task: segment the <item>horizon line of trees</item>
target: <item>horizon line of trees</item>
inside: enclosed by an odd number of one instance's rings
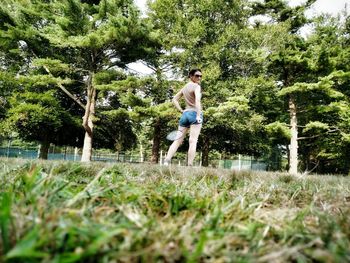
[[[24,141],[41,143],[40,158],[46,159],[50,144],[82,147],[83,151],[82,161],[90,162],[93,148],[104,148],[120,151],[135,149],[150,151],[153,162],[158,163],[160,151],[168,147],[164,136],[177,125],[179,114],[171,104],[171,98],[183,85],[188,71],[192,68],[201,68],[204,76],[202,84],[204,116],[205,121],[198,145],[204,167],[209,164],[210,152],[221,152],[225,154],[244,154],[279,161],[284,154],[288,156],[288,170],[292,175],[301,171],[348,174],[350,170],[350,109],[349,104],[350,88],[350,19],[346,10],[336,18],[326,14],[310,19],[304,13],[316,0],[309,0],[299,6],[291,7],[283,0],[247,1],[207,0],[203,1],[183,0],[155,0],[149,2],[147,17],[142,16],[132,0],[25,0],[7,0],[0,8],[0,141],[15,134]],[[139,60],[151,69],[154,74],[139,77],[128,70],[128,64]],[[309,24],[313,28],[306,38],[301,35],[301,28]],[[275,170],[283,170],[282,164],[269,167]],[[268,19],[267,23],[258,20],[261,15]]]

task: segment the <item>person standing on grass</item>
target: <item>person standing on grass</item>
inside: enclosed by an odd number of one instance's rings
[[[182,132],[182,136],[178,139],[173,142],[170,147],[165,158],[164,165],[169,165],[173,156],[176,152],[178,148],[182,143],[187,133],[188,129],[190,129],[188,156],[187,165],[192,167],[195,156],[198,138],[200,133],[203,121],[203,115],[201,105],[201,88],[200,83],[202,78],[202,74],[200,69],[192,69],[189,73],[189,77],[190,81],[175,95],[172,101],[175,106],[182,114],[179,123],[178,131]],[[186,106],[184,110],[180,107],[179,101],[181,97],[184,97],[185,102]]]

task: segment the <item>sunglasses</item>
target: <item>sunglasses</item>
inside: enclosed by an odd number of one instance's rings
[[[195,74],[194,76],[198,78],[203,76],[199,74]]]

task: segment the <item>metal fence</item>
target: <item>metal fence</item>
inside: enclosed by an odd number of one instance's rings
[[[229,160],[220,160],[218,165],[219,167],[229,169],[241,171],[242,170],[250,170],[263,171],[267,170],[267,166],[266,163],[260,160],[255,159],[249,156],[245,157],[238,156],[237,159]]]
[[[93,161],[116,162],[142,162],[147,161],[137,155],[133,155],[122,153],[97,153],[99,152],[93,154],[92,159]],[[11,147],[0,147],[0,156],[3,157],[13,158],[34,159],[38,159],[38,149],[27,149]],[[82,155],[76,152],[72,151],[59,152],[61,153],[53,152],[48,152],[48,160],[63,160],[76,161],[80,161]]]
[[[228,169],[235,170],[251,170],[264,171],[268,168],[264,161],[258,160],[248,156],[243,156],[239,155],[235,158],[231,159],[214,160],[210,160],[209,166],[212,167]],[[104,153],[94,152],[92,158],[93,161],[113,162],[136,163],[150,162],[149,159],[139,155],[132,155],[124,153]],[[0,157],[16,158],[31,159],[38,159],[38,149],[27,149],[11,147],[0,147]],[[58,160],[81,161],[81,155],[76,151],[66,151],[62,153],[49,152],[48,157],[49,160]],[[172,161],[172,165],[181,166],[186,166],[186,160],[182,159],[178,159],[174,158]],[[194,164],[196,166],[201,166],[200,160],[196,160]],[[161,154],[160,159],[161,164],[164,158]]]

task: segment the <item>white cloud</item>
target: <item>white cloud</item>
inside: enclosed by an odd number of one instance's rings
[[[131,63],[127,65],[129,69],[132,73],[137,73],[135,74],[146,76],[144,75],[149,75],[155,72],[152,70],[142,63],[143,62],[138,61],[138,62]]]
[[[134,2],[139,8],[142,12],[144,15],[147,9],[147,6],[146,1],[148,0],[134,0]]]
[[[350,4],[350,0],[317,0],[312,6],[310,10],[306,13],[310,16],[318,15],[319,14],[323,13],[327,13],[331,14],[335,16],[341,12],[345,7],[347,5],[349,9]],[[295,6],[307,2],[304,0],[289,0],[289,5],[291,6]]]
[[[308,12],[307,14],[313,16],[322,13],[327,13],[331,14],[335,16],[342,12],[345,8],[345,7],[349,8],[350,4],[350,0],[338,0],[334,1],[326,0],[318,0],[312,7]]]

